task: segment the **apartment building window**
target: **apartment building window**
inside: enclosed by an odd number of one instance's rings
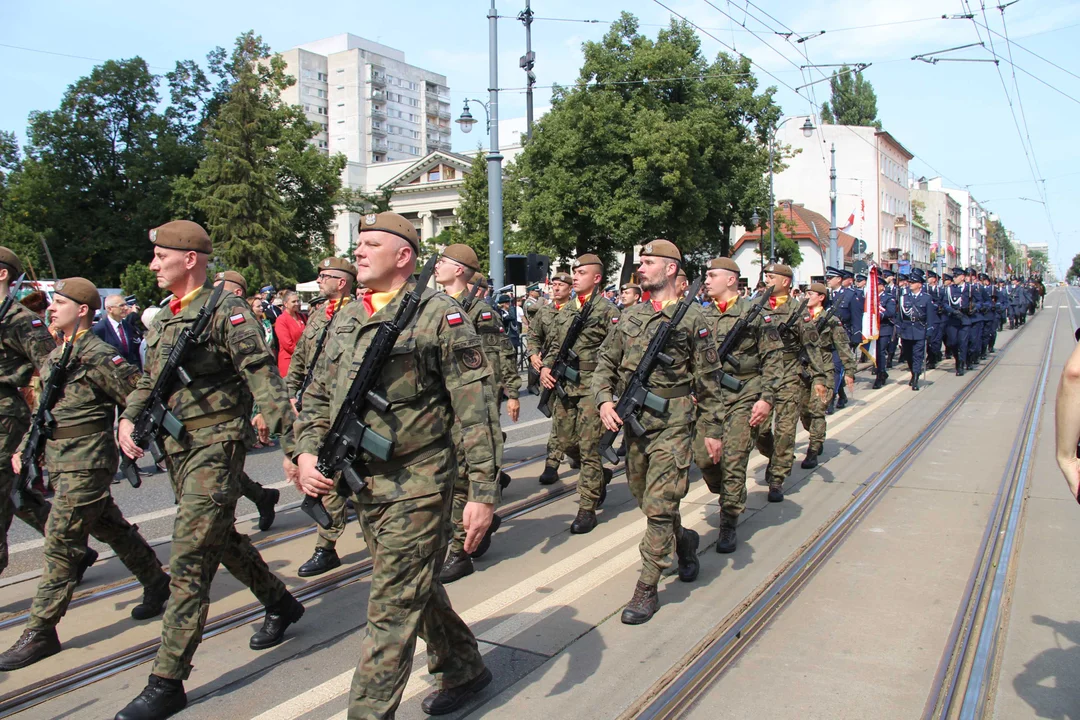
[[[325,90],[320,89],[316,91],[316,96],[323,99],[327,98],[327,91]]]
[[[318,148],[323,149],[327,149],[328,147],[328,142],[324,140],[319,140],[317,143]]]
[[[319,107],[317,108],[316,109],[318,114],[323,115],[328,115],[328,108],[323,107]]]
[[[440,172],[437,168],[428,172],[427,178],[428,182],[436,182],[440,181],[441,177]]]
[[[326,82],[328,80],[328,76],[326,73],[318,72],[317,75],[317,79],[320,81]]]
[[[445,167],[445,180],[454,180],[456,177],[456,172],[454,168],[450,167]]]

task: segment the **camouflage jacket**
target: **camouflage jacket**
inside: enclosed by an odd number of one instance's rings
[[[720,386],[716,371],[720,367],[712,330],[699,304],[692,303],[678,326],[674,328],[664,352],[675,361],[669,368],[659,364],[652,373],[647,386],[654,392],[669,399],[668,414],[662,417],[646,407],[639,418],[646,431],[652,432],[669,426],[692,425],[697,417],[698,432],[706,437],[717,438],[722,437],[721,422],[723,410]],[[598,366],[592,377],[591,392],[597,406],[613,400],[623,389],[630,376],[638,367],[651,339],[662,321],[673,316],[676,306],[674,302],[657,313],[650,302],[637,304],[625,310],[611,334],[599,349]],[[691,394],[691,390],[696,394],[697,408]]]
[[[581,397],[591,395],[592,376],[597,367],[600,347],[620,321],[620,311],[611,303],[602,297],[597,297],[592,312],[572,349],[578,356],[577,368],[580,374],[580,383],[565,382],[564,388],[570,397]],[[571,324],[581,310],[578,299],[571,299],[558,311],[553,313],[548,323],[548,331],[551,336],[550,351],[543,358],[544,365],[550,369],[554,367],[558,353]]]
[[[548,303],[536,308],[530,319],[529,328],[526,339],[527,354],[530,358],[539,353],[542,357],[558,351],[558,345],[552,350],[553,338],[550,324],[557,311],[553,303]]]
[[[477,299],[467,312],[482,343],[483,350],[492,369],[492,378],[495,387],[504,391],[508,399],[518,399],[521,385],[521,378],[517,371],[517,358],[515,349],[511,344],[504,324],[500,316],[487,301]]]
[[[18,417],[24,424],[29,421],[30,410],[19,389],[28,385],[35,371],[40,370],[49,354],[57,346],[44,322],[37,315],[16,301],[11,306],[8,314],[0,328],[0,415]],[[5,432],[4,425],[0,422],[0,433]]]
[[[309,308],[309,315],[307,324],[295,347],[286,378],[286,384],[290,398],[294,398],[301,388],[306,377],[320,336],[327,324],[334,322],[326,316],[326,304],[324,302]],[[350,304],[351,298],[345,297],[341,307]],[[323,346],[323,352],[325,352],[329,337],[329,332]],[[337,314],[341,308],[336,308],[334,318]]]
[[[788,333],[786,329],[794,313],[802,304],[789,299],[779,304],[774,303],[778,298],[774,295],[769,306],[762,314],[766,338],[773,342],[780,341],[784,347],[780,354],[781,360],[781,384],[800,382],[804,370],[800,360],[801,349],[806,348],[810,364],[804,371],[810,375],[811,385],[828,385],[827,377],[831,368],[831,361],[826,365],[823,361],[820,353],[815,350],[818,340],[809,313],[803,310],[802,315],[791,324],[792,332]]]
[[[166,403],[175,416],[185,424],[191,436],[191,447],[203,447],[220,442],[247,442],[250,438],[250,393],[272,432],[281,435],[282,450],[291,455],[293,441],[291,429],[295,415],[288,400],[284,381],[278,373],[276,363],[263,340],[262,329],[246,302],[230,293],[222,296],[212,318],[208,340],[194,348],[184,366],[193,381],[188,387],[178,383]],[[181,331],[193,323],[199,311],[208,300],[213,289],[207,284],[178,315],[172,315],[167,308],[157,314],[145,338],[146,348],[145,371],[136,388],[129,396],[123,418],[134,421],[146,404],[160,371]],[[170,454],[187,450],[166,433],[165,450]],[[221,419],[203,427],[197,427],[216,418]]]
[[[812,324],[814,329],[814,333],[818,334],[818,346],[822,363],[827,369],[827,374],[830,379],[833,375],[832,352],[837,350],[846,376],[854,378],[857,370],[856,357],[852,351],[850,345],[849,336],[842,323],[835,315],[828,319],[822,332],[818,333],[816,329],[821,315],[816,316],[808,312],[813,318]]]
[[[729,403],[749,395],[758,395],[760,399],[774,406],[776,393],[781,385],[783,367],[782,362],[783,344],[779,337],[773,338],[766,331],[762,313],[752,322],[728,357],[735,362],[725,362],[722,371],[744,382],[744,387],[738,394],[725,388],[723,392],[725,401]],[[715,336],[714,342],[719,347],[738,320],[747,314],[754,303],[746,298],[738,297],[721,313],[714,302],[702,310]]]
[[[412,323],[402,332],[382,373],[382,386],[391,411],[381,414],[370,407],[360,419],[371,429],[394,442],[394,455],[388,462],[367,462],[368,484],[361,498],[369,502],[390,502],[448,491],[432,478],[407,469],[451,445],[451,425],[460,426],[468,470],[469,500],[493,503],[499,498],[496,467],[502,444],[490,382],[491,369],[483,352],[481,340],[457,303],[447,295],[425,289],[419,309]],[[296,455],[303,453],[317,454],[321,441],[332,425],[379,325],[394,318],[408,284],[388,305],[370,316],[361,301],[343,307],[316,367],[313,381],[305,393],[303,408],[296,426]]]

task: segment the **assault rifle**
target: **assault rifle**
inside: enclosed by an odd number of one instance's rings
[[[658,413],[667,413],[669,401],[650,392],[647,385],[649,378],[659,364],[669,368],[675,360],[664,352],[672,332],[679,324],[692,303],[694,303],[701,286],[700,276],[692,285],[687,295],[680,300],[671,319],[660,323],[645,352],[639,365],[631,375],[617,404],[615,410],[627,430],[637,436],[644,435],[645,429],[637,418],[641,410],[646,407]],[[612,448],[618,433],[607,429],[599,442],[599,450],[608,462],[617,463],[619,458]]]
[[[750,310],[736,321],[717,350],[720,368],[719,372],[719,381],[723,387],[738,393],[743,387],[744,383],[740,380],[723,372],[722,367],[725,362],[738,368],[739,364],[730,355],[740,341],[747,330],[768,303],[773,289],[770,285],[762,295],[759,301],[751,306]]]
[[[318,450],[316,468],[325,477],[331,477],[340,471],[351,492],[359,494],[367,485],[355,466],[363,453],[382,461],[388,461],[393,455],[394,441],[381,436],[362,422],[360,418],[369,406],[381,414],[389,413],[390,403],[375,390],[397,339],[413,319],[419,307],[423,291],[427,287],[438,256],[434,255],[427,261],[413,289],[405,294],[393,320],[379,325],[333,423]],[[305,496],[300,508],[324,529],[331,527],[332,521],[319,497]]]
[[[8,294],[0,305],[0,323],[2,323],[16,299],[16,297],[25,279],[25,272],[16,280],[14,285],[10,288]]]
[[[42,501],[33,491],[33,486],[41,477],[41,469],[39,459],[44,451],[46,441],[52,437],[55,426],[55,419],[52,414],[52,410],[58,401],[60,393],[66,383],[73,346],[73,341],[64,344],[60,359],[51,371],[43,386],[33,418],[26,444],[21,453],[21,468],[12,492],[12,500],[16,509],[43,505]]]
[[[574,318],[568,329],[555,360],[554,366],[551,372],[555,380],[554,389],[544,388],[539,399],[538,408],[545,417],[551,417],[550,399],[553,391],[562,399],[567,398],[567,393],[563,385],[564,381],[578,382],[580,378],[580,372],[571,364],[576,364],[578,357],[573,348],[577,341],[594,308],[599,293],[595,288],[589,301]]]
[[[465,297],[460,303],[464,311],[468,313],[475,302],[478,293],[480,289],[480,284],[472,284],[472,285]]]
[[[781,324],[779,328],[782,340],[787,351],[790,352],[795,351],[796,328],[799,320],[805,311],[808,303],[808,299],[804,298],[796,310],[785,323]],[[799,345],[801,349],[801,342]]]
[[[149,448],[155,462],[159,463],[166,457],[161,444],[162,431],[166,432],[180,444],[187,444],[189,435],[183,424],[169,409],[167,403],[177,380],[187,387],[194,381],[182,365],[193,348],[205,341],[209,326],[223,291],[224,283],[216,284],[208,300],[199,311],[193,324],[181,331],[158,375],[157,380],[143,409],[135,419],[131,439],[140,448]],[[133,487],[139,488],[141,481],[135,461],[121,453],[120,470]]]
[[[337,313],[340,309],[340,304],[338,308],[334,313],[321,332],[316,344],[315,350],[309,363],[305,377],[295,396],[295,409],[298,414],[301,410],[303,393],[311,383],[314,377],[314,373],[317,362],[321,355],[330,328]],[[326,302],[334,302],[330,300]]]

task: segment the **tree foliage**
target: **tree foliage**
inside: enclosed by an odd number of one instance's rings
[[[877,117],[877,107],[876,94],[870,82],[866,80],[861,72],[851,72],[850,66],[845,65],[838,71],[834,71],[830,79],[831,101],[823,102],[821,110],[822,123],[831,124],[862,126],[873,126],[880,130],[883,124]]]
[[[145,308],[158,303],[164,298],[165,292],[158,287],[155,274],[146,263],[133,263],[124,270],[120,277],[120,286],[126,294],[132,294],[136,296],[138,305]]]
[[[1080,279],[1080,253],[1079,253],[1073,257],[1070,268],[1066,271],[1066,281],[1071,282]]]

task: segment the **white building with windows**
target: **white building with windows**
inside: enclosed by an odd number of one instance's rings
[[[960,205],[960,217],[961,229],[959,258],[964,267],[973,267],[984,271],[987,267],[986,224],[989,214],[973,196],[969,191],[945,187],[941,177],[935,177],[926,182],[927,187],[933,191],[945,192]]]

